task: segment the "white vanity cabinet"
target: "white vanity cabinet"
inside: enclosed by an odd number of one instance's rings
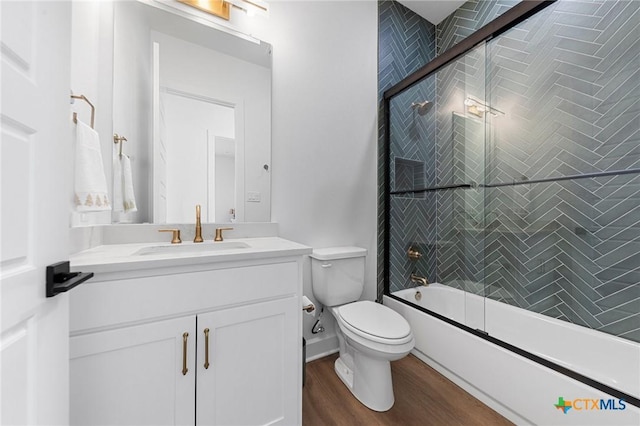
[[[70,347],[70,417],[72,425],[169,425],[174,424],[193,425],[195,418],[194,392],[195,386],[195,351],[196,319],[193,316],[93,333],[71,338]],[[182,375],[183,341],[186,337],[187,341],[186,363],[189,370],[186,375]]]
[[[298,381],[298,371],[295,366],[299,365],[296,348],[301,345],[301,337],[297,336],[297,313],[300,308],[297,299],[288,298],[222,311],[217,311],[198,316],[198,338],[203,344],[198,343],[197,356],[196,425],[234,425],[296,424],[297,394],[302,385]],[[205,329],[209,332],[209,358],[205,355],[206,345]]]
[[[71,423],[79,425],[105,424],[116,425],[170,425],[175,424],[218,425],[301,424],[301,307],[300,302],[302,257],[279,259],[164,268],[142,271],[131,271],[128,278],[121,278],[119,273],[97,274],[95,281],[71,292],[70,313],[70,365]]]

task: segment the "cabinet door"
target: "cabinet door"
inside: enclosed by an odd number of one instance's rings
[[[70,346],[70,380],[71,424],[82,425],[155,425],[194,424],[195,418],[194,398],[195,384],[195,316],[170,320],[73,337]],[[182,374],[186,338],[186,374]]]
[[[299,411],[301,388],[301,347],[299,305],[298,297],[272,301],[198,315],[198,372],[196,397],[197,425],[231,425],[300,424]],[[208,328],[208,369],[206,365],[206,341],[205,332]]]

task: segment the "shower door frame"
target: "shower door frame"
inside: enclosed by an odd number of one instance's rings
[[[589,386],[621,399],[633,406],[640,407],[640,400],[630,395],[555,363],[491,336],[483,330],[472,328],[430,310],[410,303],[403,299],[393,295],[390,291],[390,234],[391,172],[390,103],[392,98],[426,78],[478,46],[507,31],[554,3],[558,0],[527,0],[522,1],[512,8],[455,45],[387,90],[383,94],[383,114],[384,136],[383,140],[385,156],[384,171],[384,221],[383,232],[384,242],[383,246],[384,254],[383,273],[384,295],[439,319],[483,339]],[[424,192],[432,190],[447,189],[447,187],[435,187],[422,190]],[[452,187],[464,187],[464,185],[453,185]]]

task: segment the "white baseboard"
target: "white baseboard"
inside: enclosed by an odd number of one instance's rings
[[[316,337],[307,340],[306,349],[306,361],[309,362],[332,354],[338,352],[339,348],[337,336],[334,334],[320,337]]]

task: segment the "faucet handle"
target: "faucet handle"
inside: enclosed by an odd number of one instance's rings
[[[178,229],[160,229],[162,230],[158,230],[158,232],[172,232],[172,238],[171,243],[174,244],[178,244],[182,242],[180,238],[180,230]]]
[[[414,260],[412,261],[419,260],[422,256],[422,255],[417,249],[412,246],[408,249],[407,254],[410,260]]]
[[[221,228],[216,228],[215,232],[215,236],[214,241],[218,242],[223,241],[223,238],[222,231],[227,230],[232,230],[235,228],[229,227],[223,227]]]

